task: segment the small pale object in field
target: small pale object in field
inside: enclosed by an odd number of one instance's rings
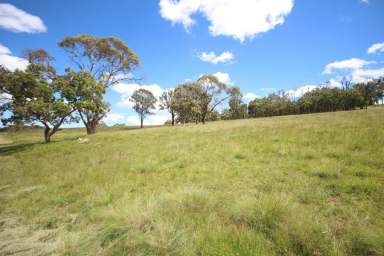
[[[89,139],[87,138],[78,138],[78,142],[81,144],[88,143],[89,141]]]

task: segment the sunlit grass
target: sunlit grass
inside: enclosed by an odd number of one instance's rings
[[[119,129],[106,129],[89,137],[89,143],[79,143],[78,138],[85,137],[85,131],[78,129],[60,131],[50,144],[42,144],[42,131],[27,131],[20,133],[0,133],[0,239],[0,254],[8,252],[17,245],[32,248],[36,254],[49,251],[62,255],[384,255],[384,107],[376,107],[369,110],[216,122],[206,124],[129,130]],[[12,234],[12,227],[24,228],[39,238],[29,241],[21,234]],[[51,231],[52,235],[41,241],[39,232]],[[32,249],[24,251],[30,255]]]

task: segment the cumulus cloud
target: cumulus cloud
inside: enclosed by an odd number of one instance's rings
[[[373,79],[378,79],[376,78],[384,77],[384,66],[383,68],[373,69],[358,69],[353,71],[350,77],[351,77],[352,84],[353,83],[364,83],[369,81]]]
[[[317,85],[306,85],[299,88],[295,90],[290,90],[286,91],[287,96],[293,98],[299,98],[301,97],[306,93],[320,87]]]
[[[327,82],[327,86],[333,88],[341,88],[342,86],[342,84],[339,80],[335,79],[331,79]]]
[[[220,54],[221,55],[216,55],[215,52],[212,51],[208,53],[206,52],[202,52],[202,53],[198,55],[199,59],[205,62],[209,62],[213,64],[224,63],[228,62],[234,59],[234,56],[232,52],[226,51]]]
[[[20,69],[22,70],[26,68],[28,64],[28,61],[25,59],[15,56],[11,55],[11,50],[0,43],[0,65],[2,65],[12,71],[13,71],[16,69]]]
[[[380,43],[376,43],[371,46],[367,49],[367,53],[369,54],[373,54],[379,52],[384,52],[384,42]]]
[[[9,48],[6,47],[0,43],[0,54],[11,54],[11,50],[10,52]]]
[[[356,58],[352,58],[347,60],[337,61],[333,62],[327,65],[326,66],[323,72],[325,74],[330,74],[334,72],[336,70],[354,70],[362,68],[367,65],[375,63],[375,61],[368,61]]]
[[[227,73],[219,72],[215,72],[217,73],[213,73],[212,75],[216,76],[219,81],[226,84],[230,84],[231,83],[231,79],[229,74]]]
[[[0,3],[0,27],[15,32],[37,33],[46,32],[47,29],[42,20],[38,17],[30,14],[26,12],[15,7],[14,5],[6,3]]]
[[[125,116],[122,114],[110,112],[110,113],[107,114],[106,117],[104,117],[103,121],[109,125],[113,125],[119,123],[121,123],[125,121]]]
[[[243,101],[248,104],[248,103],[258,97],[257,96],[255,93],[247,92],[249,93],[245,93],[243,96]]]
[[[144,121],[144,125],[162,125],[168,120],[170,120],[170,115],[167,111],[163,110],[165,111],[156,111],[154,115],[150,115],[145,118]],[[140,125],[140,120],[138,116],[139,115],[130,115],[126,120],[127,124],[130,125]]]
[[[160,0],[159,4],[161,16],[174,24],[181,23],[187,31],[196,22],[192,17],[193,14],[198,13],[202,14],[210,23],[209,28],[210,33],[214,36],[229,36],[242,42],[247,38],[252,38],[256,35],[273,29],[278,25],[285,23],[285,17],[291,13],[294,5],[294,0],[257,0],[259,1],[251,0],[184,0],[175,1],[173,0]]]
[[[120,83],[118,84],[113,86],[112,89],[113,90],[121,95],[120,101],[117,103],[119,106],[128,107],[133,107],[133,103],[129,100],[134,91],[140,89],[145,89],[151,92],[157,98],[159,98],[164,91],[160,86],[156,84],[142,85],[134,83]]]

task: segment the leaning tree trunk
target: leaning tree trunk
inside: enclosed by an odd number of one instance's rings
[[[49,127],[46,127],[44,130],[44,137],[45,143],[48,143],[52,140],[50,140],[52,135],[51,130]]]

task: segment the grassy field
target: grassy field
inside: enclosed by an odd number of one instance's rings
[[[368,110],[216,122],[200,125],[149,128],[140,130],[107,129],[89,137],[85,136],[85,130],[71,129],[59,132],[50,144],[42,144],[42,131],[27,131],[19,133],[0,133],[0,255],[218,255],[384,255],[384,107],[375,107]],[[88,142],[80,143],[78,137],[88,137]]]

